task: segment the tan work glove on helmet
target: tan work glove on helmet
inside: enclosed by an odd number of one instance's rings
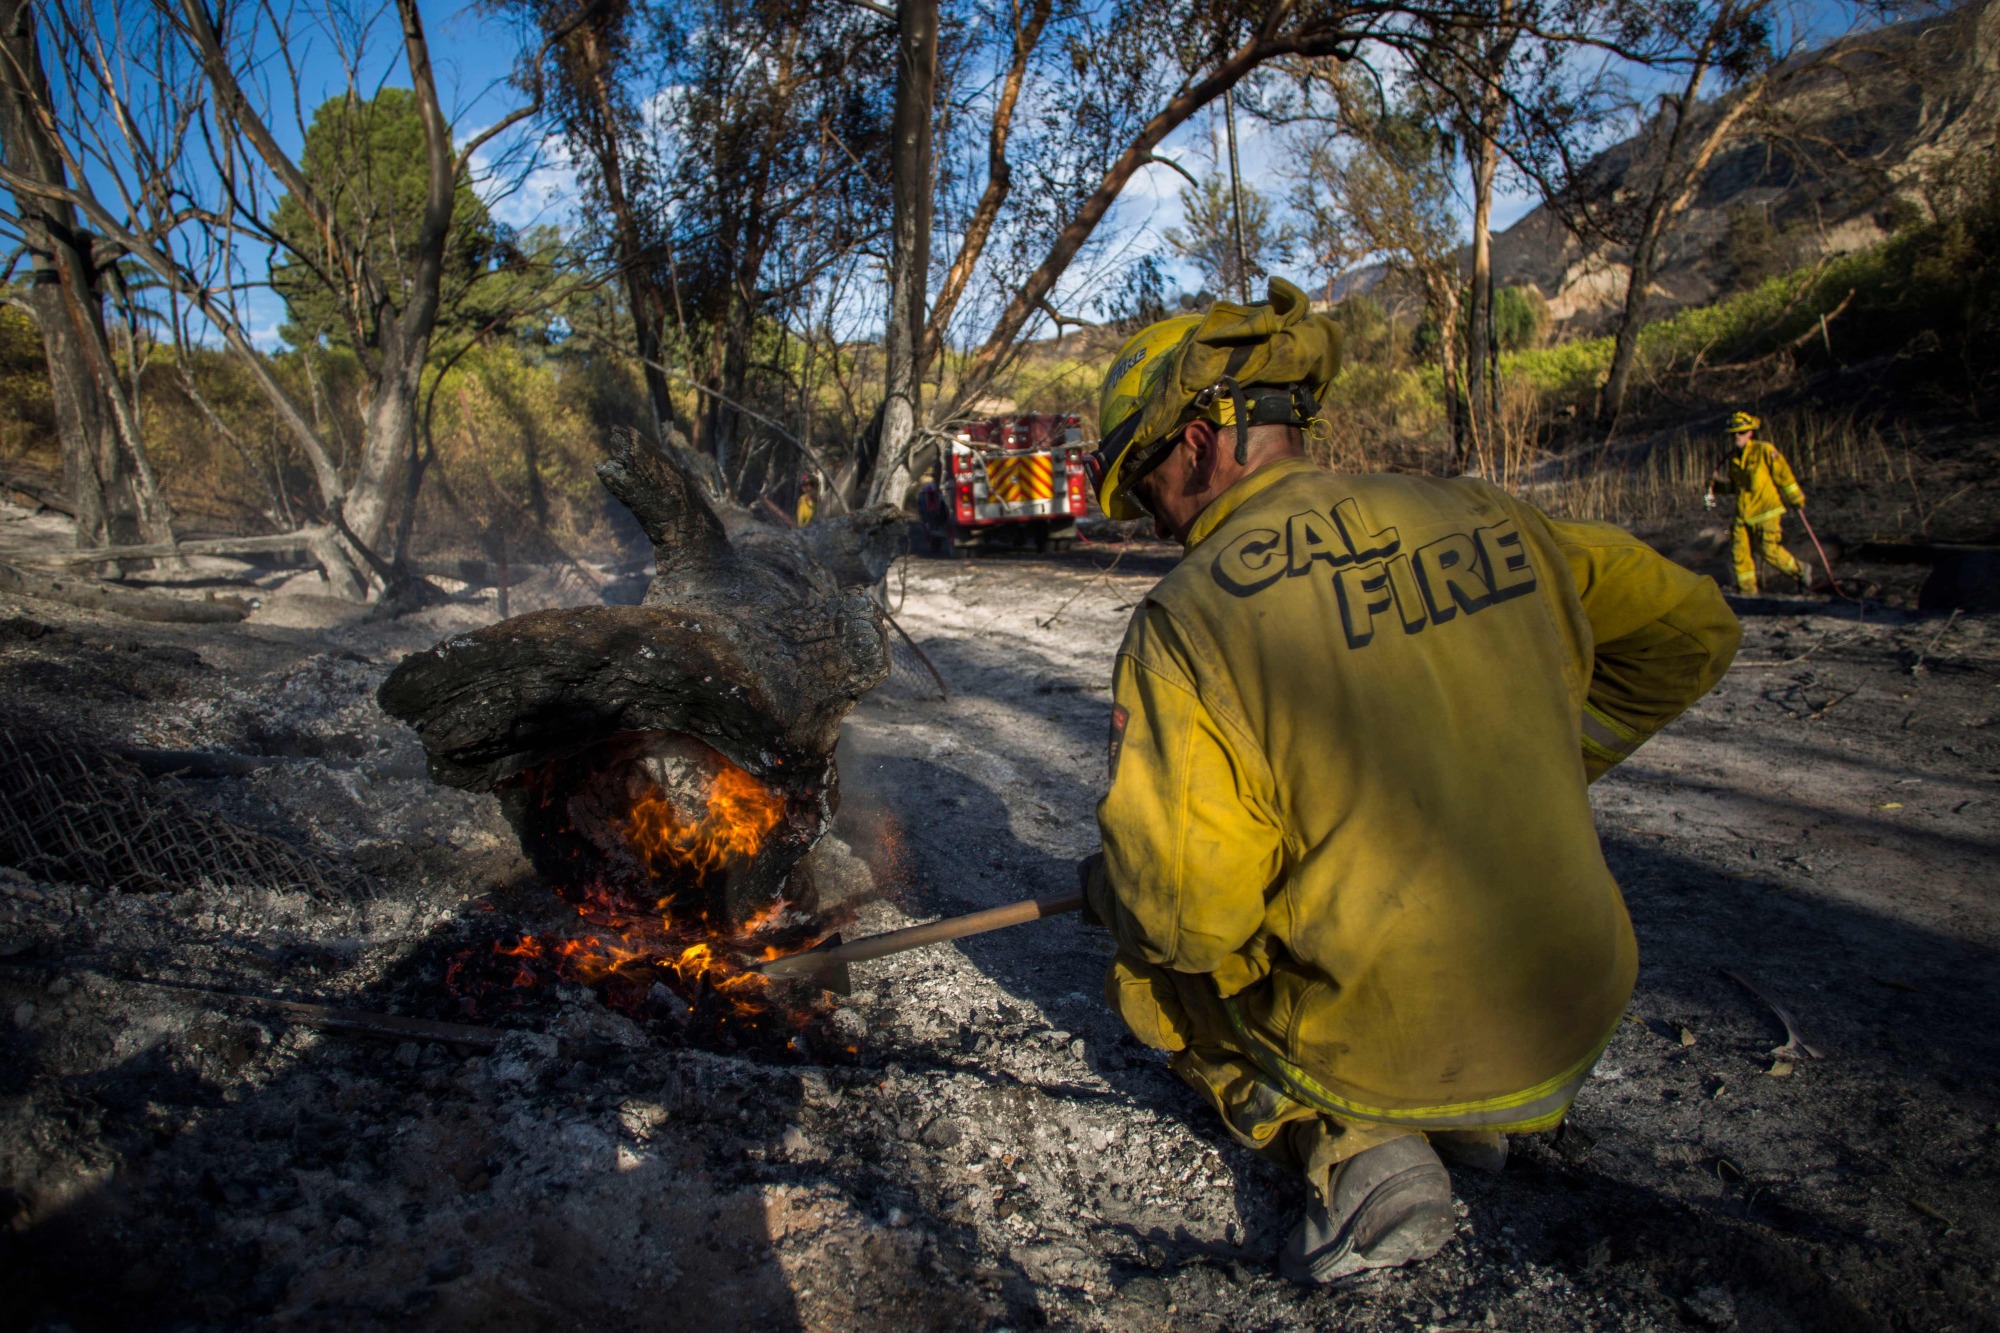
[[[1125,344],[1100,394],[1100,445],[1085,465],[1096,485],[1100,505],[1112,519],[1142,518],[1144,512],[1126,496],[1128,488],[1164,456],[1165,448],[1186,424],[1200,416],[1235,429],[1236,454],[1243,461],[1248,427],[1261,424],[1307,424],[1340,366],[1340,331],[1328,317],[1312,314],[1307,296],[1293,284],[1273,278],[1266,302],[1247,306],[1219,301],[1196,321],[1186,315],[1151,326]],[[1162,350],[1157,345],[1183,328],[1177,341]]]

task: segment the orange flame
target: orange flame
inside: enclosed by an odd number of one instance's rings
[[[753,858],[784,813],[783,797],[737,766],[729,764],[716,772],[705,797],[705,812],[691,823],[666,792],[656,789],[637,801],[625,820],[622,831],[631,845],[657,876],[663,868],[709,874]]]

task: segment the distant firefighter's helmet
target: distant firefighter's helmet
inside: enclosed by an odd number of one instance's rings
[[[1729,434],[1734,434],[1757,431],[1763,426],[1760,419],[1752,414],[1744,411],[1737,411],[1730,419],[1728,427]]]

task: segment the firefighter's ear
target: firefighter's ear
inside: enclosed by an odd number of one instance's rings
[[[1219,438],[1217,428],[1207,420],[1195,419],[1184,428],[1182,443],[1178,447],[1188,450],[1189,491],[1199,492],[1206,489],[1213,479],[1220,456],[1218,448]]]

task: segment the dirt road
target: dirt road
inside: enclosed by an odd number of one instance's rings
[[[414,740],[374,711],[372,689],[400,655],[493,615],[478,602],[335,629],[137,625],[42,603],[0,604],[0,682],[15,714],[103,743],[260,756],[247,773],[162,780],[183,801],[288,840],[350,878],[328,888],[211,884],[121,895],[0,870],[0,1282],[0,1327],[853,1328],[1975,1328],[2000,1326],[2000,958],[2000,640],[1991,624],[1776,600],[1744,606],[1745,649],[1721,689],[1594,790],[1606,852],[1626,889],[1645,957],[1632,1011],[1561,1137],[1524,1142],[1501,1177],[1460,1176],[1461,1234],[1434,1263],[1328,1292],[1299,1291],[1270,1272],[1303,1191],[1232,1145],[1153,1055],[1125,1039],[1097,996],[1107,940],[1068,918],[857,968],[858,993],[836,1025],[855,1053],[803,1060],[676,1048],[570,987],[496,1022],[523,1029],[493,1054],[316,1035],[258,1009],[131,985],[142,974],[423,1015],[454,951],[562,916],[528,874],[492,804],[428,785]],[[856,924],[877,929],[1069,887],[1102,784],[1109,661],[1131,609],[1171,557],[1094,548],[1061,559],[910,563],[898,615],[953,689],[939,702],[906,670],[853,714],[843,743],[841,827],[882,892]],[[1772,1059],[1785,1027],[1745,981],[1788,1010],[1819,1058]]]

